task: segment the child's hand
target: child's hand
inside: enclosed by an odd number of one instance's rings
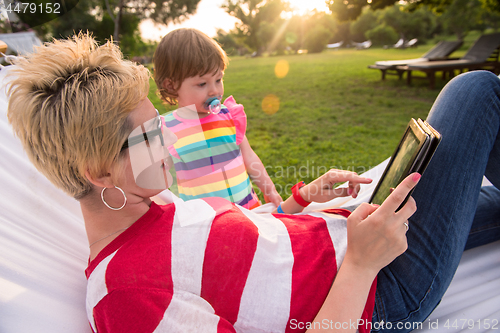
[[[277,207],[283,200],[279,193],[278,193],[274,187],[273,188],[268,195],[264,194],[264,198],[266,202],[271,202]]]
[[[360,184],[368,184],[372,182],[372,179],[361,177],[354,172],[332,169],[312,182],[300,189],[300,194],[305,201],[312,202],[326,202],[337,197],[351,196],[356,199],[360,189]],[[348,182],[348,187],[334,188],[334,184]]]

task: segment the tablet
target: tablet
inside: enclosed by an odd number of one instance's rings
[[[441,139],[441,135],[425,121],[420,119],[416,120],[412,118],[409,123],[404,134],[392,156],[388,164],[371,197],[369,202],[381,205],[390,194],[391,188],[395,188],[399,183],[411,173],[416,172],[423,174],[433,155]],[[406,202],[411,192],[398,209],[399,210]]]

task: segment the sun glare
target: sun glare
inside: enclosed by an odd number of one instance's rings
[[[329,9],[326,4],[326,0],[288,0],[292,9],[301,15],[313,10],[322,11],[328,11]]]

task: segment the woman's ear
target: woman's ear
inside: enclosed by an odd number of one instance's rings
[[[99,177],[93,177],[90,173],[88,169],[85,172],[85,176],[88,180],[91,183],[95,186],[102,188],[104,187],[108,188],[110,187],[114,187],[114,185],[111,178],[111,174],[109,173]]]

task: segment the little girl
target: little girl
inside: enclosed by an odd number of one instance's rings
[[[220,101],[224,92],[223,77],[228,61],[226,54],[217,42],[200,31],[193,29],[179,29],[171,32],[162,39],[154,55],[154,78],[163,100],[172,105],[178,104],[179,109],[165,117],[165,125],[177,135],[178,142],[169,148],[175,167],[180,197],[185,200],[212,196],[221,197],[250,209],[259,206],[260,202],[251,185],[250,178],[263,193],[266,200],[278,206],[282,200],[260,159],[252,149],[245,135],[246,127],[246,116],[242,105],[236,103],[232,96],[228,97],[222,105]]]

